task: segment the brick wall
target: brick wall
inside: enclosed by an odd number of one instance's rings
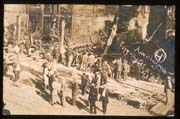
[[[104,28],[105,26],[105,20],[110,20],[112,21],[114,17],[114,14],[108,14],[107,15],[106,10],[107,12],[106,7],[105,5],[74,5],[73,8],[73,32],[72,37],[73,35],[73,40],[74,44],[80,43],[81,44],[86,43],[90,43],[90,37],[92,41],[94,41],[96,40],[98,36],[98,32],[99,30]]]

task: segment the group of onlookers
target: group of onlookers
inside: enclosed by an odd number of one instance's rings
[[[105,79],[106,71],[105,66],[108,65],[107,62],[103,63],[103,72],[100,71],[102,70],[94,70],[94,72],[86,72],[84,71],[80,77],[81,81],[82,82],[78,83],[78,75],[73,75],[72,82],[68,86],[67,80],[58,72],[54,69],[52,65],[49,64],[47,60],[43,64],[43,75],[44,87],[44,91],[48,93],[51,98],[52,105],[59,103],[62,105],[64,105],[66,101],[66,91],[68,87],[72,89],[72,98],[71,103],[72,105],[76,105],[77,103],[77,98],[80,93],[81,93],[83,97],[84,95],[88,94],[88,99],[90,106],[90,113],[97,113],[96,110],[96,101],[102,101],[102,107],[104,115],[106,113],[107,105],[109,101],[108,100],[109,95],[109,91],[106,85],[107,83],[107,76]],[[100,96],[98,99],[98,94],[100,94]]]

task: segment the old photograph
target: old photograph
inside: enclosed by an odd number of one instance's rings
[[[76,4],[4,4],[3,55],[3,115],[79,115],[98,116],[98,115],[109,116],[174,116],[175,100],[175,28],[175,6],[171,5],[122,5]]]

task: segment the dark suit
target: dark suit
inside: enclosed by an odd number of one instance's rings
[[[72,104],[75,105],[76,105],[76,103],[78,92],[78,83],[77,82],[73,82],[72,85]]]
[[[86,91],[88,80],[86,75],[82,75],[81,80],[81,87],[82,95],[84,95]]]
[[[49,86],[48,87],[50,91],[50,96],[52,96],[52,92],[53,90],[52,85],[54,78],[54,77],[51,73],[48,77]]]
[[[91,86],[89,95],[88,99],[90,103],[90,113],[93,113],[93,108],[94,110],[95,115],[96,113],[96,104],[95,104],[97,100],[98,93],[97,88],[96,88],[93,86]]]
[[[91,82],[93,85],[94,83],[96,87],[97,86],[98,78],[98,77],[95,73],[95,77],[94,77]]]
[[[107,83],[107,80],[108,76],[106,72],[101,72],[101,76],[100,85],[103,85]]]
[[[108,100],[109,94],[109,90],[106,88],[105,96],[103,96],[104,88],[101,94],[101,98],[102,102],[103,113],[105,114],[107,109],[107,105],[109,102],[109,98]]]
[[[18,81],[20,76],[21,69],[20,68],[20,64],[16,63],[14,66],[14,71],[15,77],[14,82]],[[19,66],[19,69],[16,68]]]

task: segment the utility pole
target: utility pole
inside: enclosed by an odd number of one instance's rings
[[[18,48],[17,44],[18,46],[20,41],[21,35],[21,16],[17,16],[17,21],[16,25],[17,29],[16,30],[16,47]],[[17,57],[16,61],[19,62],[19,51],[17,51]]]
[[[90,37],[89,38],[91,43],[92,39],[93,34],[92,36],[94,29],[93,30],[94,27],[93,26],[95,14],[95,7],[96,6],[92,5],[93,8],[92,9],[93,14],[92,15],[92,23],[91,21],[92,24],[90,28]]]
[[[17,25],[16,23],[17,27],[16,37],[17,39],[17,44],[19,44],[21,35],[21,16],[17,16]]]
[[[43,31],[44,33],[43,27],[44,29],[44,10],[45,6],[43,5],[41,5],[41,33],[44,34]]]
[[[61,32],[60,22],[61,16],[60,18],[61,12],[61,5],[58,5],[58,13],[59,11],[58,16],[58,23],[59,37],[59,46],[58,51],[60,55],[61,53],[61,34],[60,36]]]
[[[59,41],[59,54],[63,54],[64,50],[64,45],[63,47],[64,39],[64,35],[65,25],[65,21],[62,17],[61,21],[61,27],[59,27],[59,34],[61,30],[61,35],[58,36],[60,36]],[[61,11],[60,8],[61,8],[59,5],[59,13],[60,15],[59,16],[61,16]],[[60,20],[61,17],[59,17],[59,22]],[[59,26],[60,26],[60,25],[59,24]]]
[[[56,14],[57,18],[57,29],[59,29],[60,25],[59,26],[60,16],[60,5],[58,3],[57,8],[57,16]],[[58,32],[58,36],[60,33],[60,29]]]
[[[65,24],[65,20],[62,20],[61,23],[61,37],[59,46],[60,48],[60,53],[63,53],[64,47],[63,45],[64,41],[64,36]]]
[[[29,5],[26,5],[26,32],[30,31],[29,30]]]
[[[73,43],[73,39],[74,29],[74,14],[75,14],[74,10],[74,6],[72,4],[72,13],[71,26],[71,40]]]

